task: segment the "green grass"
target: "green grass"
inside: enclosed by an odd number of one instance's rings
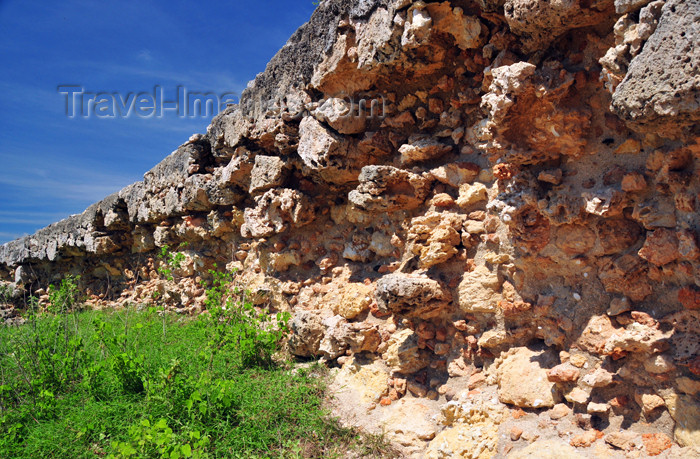
[[[230,311],[204,315],[194,320],[153,310],[92,311],[34,315],[21,327],[0,327],[0,458],[180,457],[344,457],[351,450],[373,458],[390,453],[381,438],[369,437],[339,426],[322,408],[324,389],[322,368],[294,369],[291,363],[275,364],[269,358],[281,334],[250,335],[250,325]]]

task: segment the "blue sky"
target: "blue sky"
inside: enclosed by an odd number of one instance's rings
[[[199,2],[138,0],[104,1],[85,0],[49,1],[0,0],[0,244],[32,232],[53,222],[82,211],[92,203],[142,178],[143,174],[196,132],[204,132],[211,117],[178,117],[170,111],[163,118],[127,117],[66,117],[66,96],[57,92],[58,85],[80,85],[87,92],[117,93],[125,98],[131,93],[152,92],[156,84],[163,88],[166,100],[175,99],[178,84],[190,91],[231,92],[239,94],[300,25],[307,21],[315,8],[311,0],[267,0]]]

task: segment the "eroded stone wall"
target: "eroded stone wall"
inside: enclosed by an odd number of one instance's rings
[[[136,183],[75,216],[0,248],[1,275],[27,292],[43,294],[47,285],[70,273],[79,275],[93,303],[149,303],[154,298],[184,312],[201,312],[204,292],[199,283],[215,265],[240,269],[239,280],[257,291],[259,306],[292,311],[294,335],[289,344],[292,354],[339,364],[339,411],[348,421],[374,428],[384,425],[389,437],[410,452],[429,457],[546,457],[646,456],[691,457],[700,443],[700,363],[699,134],[700,1],[609,0],[560,2],[535,0],[414,2],[406,0],[326,1],[243,93],[241,103],[216,116],[205,135],[196,135]],[[188,255],[175,284],[159,277],[157,253],[165,244]],[[366,100],[365,112],[347,113]]]

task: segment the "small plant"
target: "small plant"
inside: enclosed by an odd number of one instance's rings
[[[74,312],[77,305],[79,305],[82,299],[78,285],[80,280],[80,276],[69,275],[61,281],[58,287],[51,285],[48,292],[50,305],[48,308],[49,312],[56,313],[61,313]]]
[[[279,344],[289,331],[287,324],[291,317],[287,311],[273,315],[264,311],[258,312],[251,301],[251,292],[234,285],[233,280],[235,273],[220,272],[209,270],[213,280],[206,292],[207,298],[205,303],[209,314],[205,319],[207,328],[213,335],[207,350],[210,368],[216,355],[223,350],[236,352],[238,359],[237,365],[244,368],[271,365],[272,357]]]
[[[3,371],[0,377],[0,406],[3,412],[11,407],[19,406],[26,410],[28,406],[33,407],[35,418],[50,417],[55,405],[55,396],[70,390],[81,378],[86,359],[86,353],[83,338],[75,333],[75,329],[69,326],[62,316],[34,317],[27,324],[13,331],[11,342],[6,339],[0,340],[0,367]]]
[[[181,268],[186,258],[185,254],[181,252],[174,253],[170,251],[170,246],[164,245],[161,249],[161,253],[159,254],[162,264],[159,266],[158,271],[168,282],[175,282],[175,272]],[[165,336],[166,332],[165,316],[166,312],[165,304],[163,302],[161,312],[163,320],[163,336]],[[153,293],[153,300],[156,301],[161,297],[161,293],[157,291]],[[180,249],[186,248],[189,244],[184,242],[179,245]]]
[[[12,301],[13,293],[13,288],[10,284],[4,283],[0,283],[0,304],[7,304]]]
[[[40,309],[40,302],[38,297],[31,294],[25,302],[25,315],[28,319],[32,319],[35,314],[39,313]]]
[[[134,457],[156,457],[176,459],[185,458],[206,458],[210,456],[204,451],[209,443],[209,438],[201,435],[199,431],[188,432],[186,436],[188,441],[184,443],[168,424],[167,420],[162,418],[153,424],[150,419],[143,419],[129,428],[130,441],[113,443],[112,448],[119,452],[107,456],[112,459]]]
[[[167,280],[171,281],[175,281],[175,271],[181,268],[182,264],[185,260],[185,254],[181,252],[174,253],[170,251],[170,247],[168,245],[164,245],[161,249],[159,256],[163,264],[158,268],[158,272]],[[183,242],[178,246],[182,249],[188,246],[188,242]]]

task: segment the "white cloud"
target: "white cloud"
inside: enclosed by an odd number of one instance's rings
[[[146,49],[142,49],[137,55],[137,59],[141,60],[142,61],[149,62],[153,60],[153,57],[150,50]]]

